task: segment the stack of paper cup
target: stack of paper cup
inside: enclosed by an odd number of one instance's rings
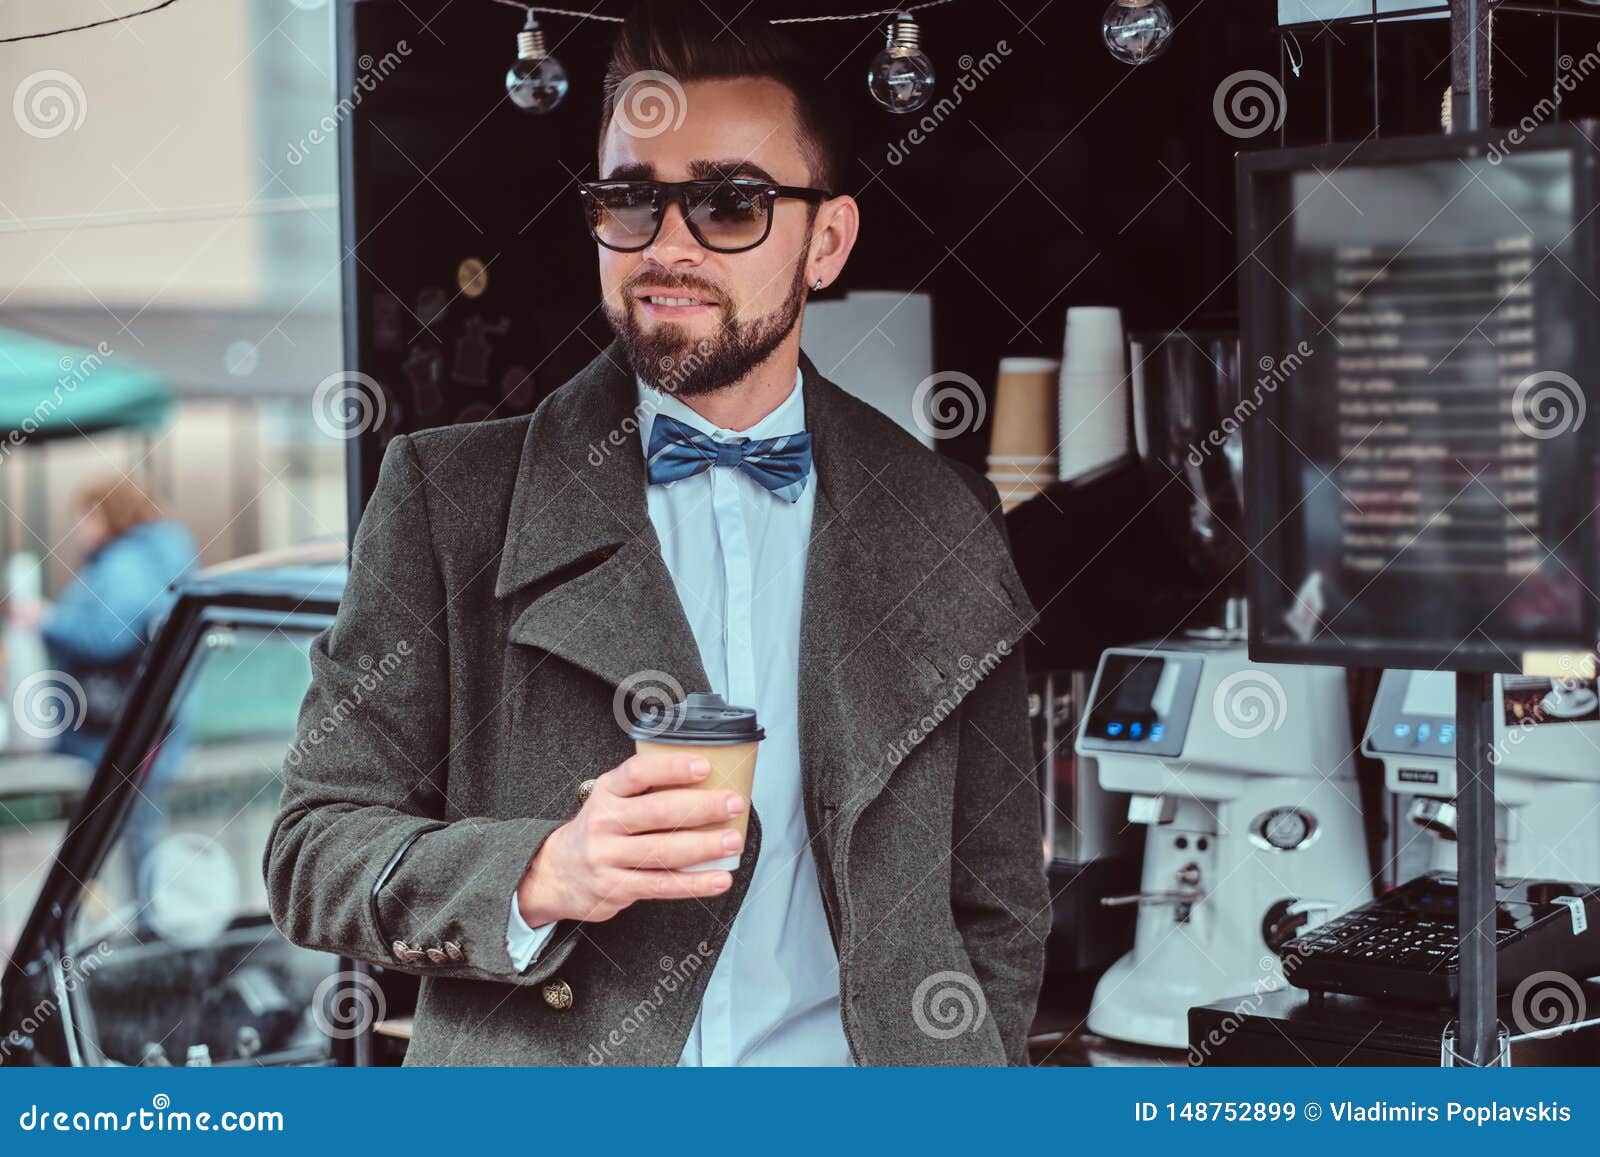
[[[1067,313],[1065,350],[1060,379],[1059,427],[1059,477],[1064,481],[1074,479],[1126,454],[1129,447],[1129,395],[1126,352],[1120,311],[1113,307],[1071,307]]]
[[[1058,477],[1058,463],[1055,442],[1057,400],[1061,363],[1058,359],[1013,357],[1002,359],[997,377],[987,469],[989,478],[999,490],[1005,510],[1031,498]]]

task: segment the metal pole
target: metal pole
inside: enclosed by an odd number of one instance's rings
[[[1469,132],[1487,128],[1490,122],[1490,57],[1491,9],[1490,0],[1450,0],[1452,51],[1451,80],[1453,102],[1452,115],[1454,130]]]
[[[1371,80],[1372,84],[1373,134],[1375,139],[1381,137],[1381,120],[1379,83],[1380,79],[1378,30],[1379,26],[1378,13],[1378,0],[1372,0],[1371,7],[1372,22],[1370,35],[1372,60]]]
[[[1552,81],[1552,92],[1559,86],[1561,74],[1561,18],[1557,15],[1552,21],[1552,31],[1553,48],[1552,65],[1553,70]],[[1560,108],[1557,103],[1555,113],[1555,120],[1559,123],[1561,119]]]
[[[1498,1060],[1497,984],[1493,917],[1495,909],[1495,815],[1492,754],[1495,705],[1492,674],[1456,673],[1458,858],[1459,1006],[1457,1053],[1466,1063],[1484,1067]],[[1455,131],[1477,132],[1490,124],[1490,0],[1450,0],[1452,51],[1452,120]]]
[[[1492,674],[1456,673],[1457,814],[1458,826],[1457,859],[1460,981],[1457,1050],[1464,1062],[1481,1067],[1496,1063],[1498,1056],[1497,982],[1495,953],[1495,820],[1493,747],[1495,702]]]
[[[1331,36],[1323,36],[1325,123],[1325,142],[1332,143],[1334,128],[1334,106],[1332,41]]]
[[[1287,53],[1287,46],[1283,35],[1280,31],[1279,38],[1278,67],[1278,79],[1280,90],[1287,91],[1287,78],[1285,60]],[[1278,127],[1279,142],[1279,148],[1286,147],[1287,117],[1285,117],[1283,123]]]

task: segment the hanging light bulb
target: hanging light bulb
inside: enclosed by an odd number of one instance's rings
[[[518,57],[506,74],[507,93],[512,102],[525,112],[536,115],[548,112],[561,103],[568,90],[568,76],[558,60],[549,53],[542,28],[538,25],[534,12],[529,9],[525,25],[517,37]]]
[[[932,63],[920,47],[920,29],[908,12],[898,12],[888,28],[886,47],[875,56],[868,70],[869,91],[881,106],[893,113],[909,113],[921,108],[931,96],[935,79]]]
[[[1160,56],[1170,42],[1174,26],[1171,14],[1162,0],[1114,0],[1103,16],[1102,33],[1107,49],[1118,60],[1131,66],[1146,63]]]

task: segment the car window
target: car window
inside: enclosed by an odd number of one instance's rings
[[[48,751],[13,751],[0,754],[0,962],[7,959],[33,907],[52,863],[93,774],[93,767],[77,757]]]
[[[320,1027],[319,988],[337,969],[337,959],[292,946],[271,926],[261,865],[265,843],[279,803],[283,759],[293,739],[298,706],[309,683],[309,631],[264,630],[216,623],[203,633],[155,744],[136,771],[137,788],[118,833],[86,888],[70,927],[71,965],[83,997],[84,1034],[108,1061],[121,1064],[172,1065],[257,1061],[288,1052],[326,1055],[330,1035]]]

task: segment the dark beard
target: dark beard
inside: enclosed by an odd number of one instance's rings
[[[647,334],[638,325],[637,304],[625,285],[622,293],[628,303],[620,313],[607,306],[603,311],[623,347],[632,368],[647,385],[682,398],[708,394],[736,382],[764,363],[798,323],[804,298],[804,262],[796,262],[795,275],[785,301],[771,314],[743,321],[731,313],[716,335],[696,343],[677,325],[664,325]],[[650,278],[650,284],[691,291],[705,288],[691,279],[672,279],[657,275]]]

